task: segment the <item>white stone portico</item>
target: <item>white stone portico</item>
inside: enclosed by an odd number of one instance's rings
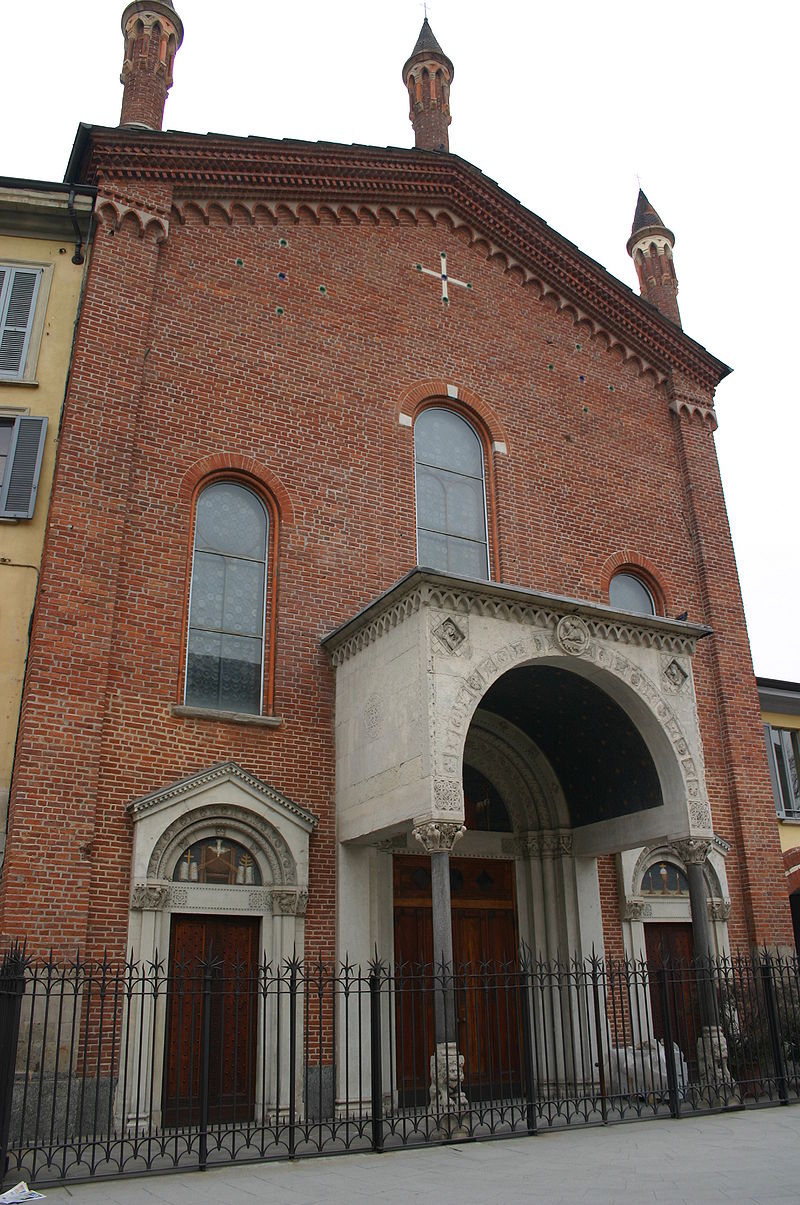
[[[596,861],[599,855],[713,836],[692,672],[696,643],[710,630],[691,623],[615,611],[606,606],[417,568],[323,641],[336,675],[336,720],[339,952],[357,960],[391,948],[391,853],[421,852],[410,833],[430,823],[464,824],[462,771],[465,760],[486,775],[502,796],[512,822],[513,836],[467,832],[458,847],[458,855],[515,858],[520,935],[548,956],[603,948]],[[576,823],[558,776],[531,732],[480,706],[493,685],[519,669],[546,667],[581,677],[614,702],[640,736],[657,776],[659,799],[600,819],[586,814]]]

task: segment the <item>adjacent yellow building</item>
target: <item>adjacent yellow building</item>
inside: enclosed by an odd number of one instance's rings
[[[28,647],[29,629],[35,600],[53,476],[60,420],[91,237],[94,190],[61,184],[0,178],[0,633],[0,865],[5,845],[7,809]]]
[[[757,681],[780,838],[789,890],[796,945],[800,952],[800,780],[800,683],[758,677]]]

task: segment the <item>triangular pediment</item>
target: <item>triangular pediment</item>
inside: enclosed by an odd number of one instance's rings
[[[133,801],[126,809],[133,819],[134,823],[167,807],[173,807],[177,804],[184,808],[201,806],[206,795],[228,785],[239,797],[248,796],[251,803],[260,804],[262,808],[279,812],[308,833],[317,825],[317,819],[311,813],[271,786],[243,769],[232,760],[211,767]]]

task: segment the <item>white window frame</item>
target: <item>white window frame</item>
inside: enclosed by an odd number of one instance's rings
[[[36,375],[53,272],[53,264],[3,259],[0,263],[0,270],[5,272],[0,290],[0,337],[10,294],[11,280],[17,270],[37,273],[38,277],[31,306],[22,360],[18,371],[14,373],[0,372],[0,387],[7,385],[37,385]]]

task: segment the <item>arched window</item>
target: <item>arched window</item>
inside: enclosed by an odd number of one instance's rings
[[[654,615],[656,611],[653,595],[641,579],[628,572],[616,573],[611,580],[609,588],[609,600],[612,607],[619,610],[631,612],[637,614]]]
[[[661,861],[650,866],[645,872],[643,876],[640,890],[642,895],[654,896],[688,896],[689,890],[687,877],[683,870],[674,863],[667,861]]]
[[[421,413],[415,424],[416,515],[417,523],[417,558],[420,565],[475,579],[489,579],[489,569],[483,453],[481,442],[474,428],[455,412],[440,408],[428,408]]]
[[[253,855],[237,841],[217,837],[204,839],[193,843],[184,851],[173,872],[173,882],[198,882],[204,884],[242,885],[261,885],[262,881],[260,869]]]
[[[190,599],[186,671],[185,701],[188,706],[257,714],[261,711],[264,673],[265,611],[269,518],[265,505],[253,491],[233,481],[220,481],[206,487],[197,501]]]

